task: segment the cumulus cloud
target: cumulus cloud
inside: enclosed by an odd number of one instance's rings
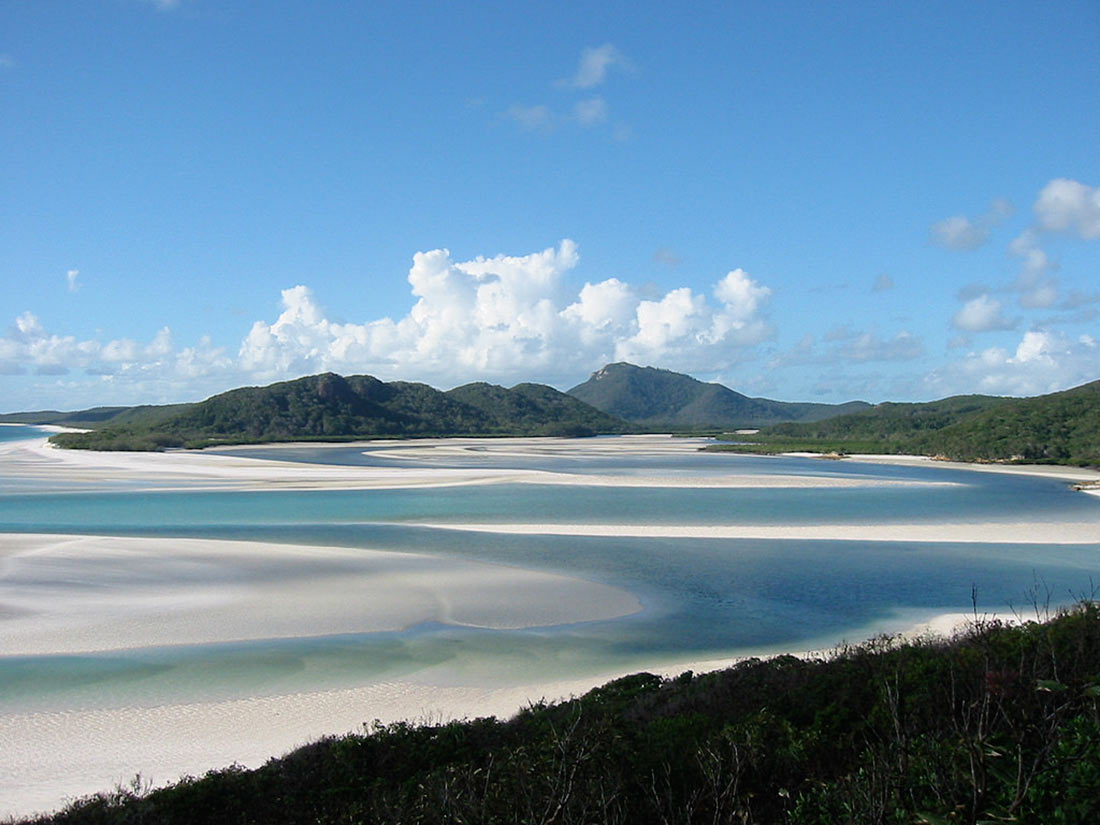
[[[964,358],[930,374],[925,383],[929,391],[938,396],[967,392],[1025,396],[1053,392],[1093,380],[1100,371],[1100,348],[1091,336],[1084,335],[1073,338],[1059,332],[1031,330],[1025,333],[1014,350],[998,347],[968,353]]]
[[[333,321],[309,286],[299,285],[281,291],[281,310],[273,320],[255,320],[234,355],[202,338],[196,346],[180,347],[167,326],[145,341],[134,338],[88,339],[53,333],[31,311],[20,314],[0,341],[0,373],[54,375],[81,373],[112,383],[111,397],[125,399],[124,386],[189,387],[182,397],[194,397],[200,388],[224,389],[244,383],[276,380],[329,370],[345,373],[370,372],[384,378],[424,380],[443,386],[475,379],[569,381],[610,360],[635,360],[687,371],[719,371],[754,357],[756,346],[774,336],[766,314],[772,291],[742,269],[733,269],[715,282],[709,293],[682,286],[657,295],[616,277],[585,283],[579,289],[566,278],[580,261],[576,244],[566,239],[557,246],[523,256],[500,255],[456,261],[445,248],[415,253],[407,278],[413,302],[405,315],[352,322]]]
[[[283,311],[273,323],[257,321],[239,349],[240,367],[266,378],[332,369],[339,372],[374,371],[387,375],[448,382],[475,378],[568,377],[607,360],[640,360],[689,368],[705,362],[714,370],[747,357],[749,349],[770,337],[773,329],[763,316],[771,291],[739,268],[728,273],[713,287],[714,302],[686,287],[671,290],[657,300],[642,298],[633,286],[614,277],[569,292],[563,276],[579,263],[577,246],[567,239],[558,246],[525,256],[503,256],[456,262],[445,248],[416,254],[407,278],[416,301],[405,317],[344,324],[330,321],[307,286],[283,290]]]
[[[1008,289],[1019,293],[1020,305],[1025,308],[1060,308],[1060,284],[1053,274],[1060,268],[1043,247],[1044,237],[1052,233],[1068,234],[1083,240],[1094,240],[1100,237],[1100,188],[1092,187],[1071,179],[1059,178],[1051,181],[1041,190],[1033,206],[1036,219],[1033,225],[1022,231],[1009,245],[1010,252],[1021,261],[1016,281]]]
[[[235,375],[233,362],[225,356],[224,350],[212,346],[206,339],[197,346],[177,351],[170,328],[162,327],[147,343],[125,337],[103,341],[53,333],[47,330],[36,315],[28,311],[19,315],[0,342],[0,373],[11,375],[33,374],[43,376],[61,376],[79,373],[133,384],[140,381],[176,382],[182,389],[184,379],[197,377],[193,365],[198,361],[204,365],[201,377]],[[64,396],[63,402],[79,398],[79,393]],[[194,388],[183,391],[192,396]]]
[[[1004,318],[1002,303],[986,294],[967,301],[961,309],[953,317],[952,324],[956,329],[972,332],[980,332],[1010,329],[1015,326],[1015,322]]]
[[[998,225],[1013,214],[1014,209],[1008,201],[1001,199],[994,199],[986,212],[973,218],[963,215],[952,216],[936,223],[931,228],[931,238],[933,243],[948,249],[964,251],[976,249],[988,241],[992,230]]]
[[[606,43],[600,46],[585,48],[582,52],[576,72],[570,79],[563,81],[559,84],[580,89],[592,88],[604,82],[610,69],[614,67],[627,68],[630,64],[618,49],[610,43]]]
[[[1073,233],[1086,240],[1100,238],[1100,187],[1091,187],[1074,180],[1059,178],[1049,182],[1041,191],[1033,208],[1040,228],[1049,231]]]

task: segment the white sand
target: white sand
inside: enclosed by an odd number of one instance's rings
[[[743,539],[773,539],[924,542],[1075,544],[1100,544],[1100,522],[977,522],[969,523],[754,525],[564,524],[498,523],[421,523],[415,526],[502,534],[584,536]]]
[[[620,589],[582,579],[505,566],[423,555],[344,548],[213,540],[0,534],[0,650],[9,655],[70,653],[153,646],[398,630],[425,621],[499,629],[546,626],[619,617],[642,609],[637,597]]]
[[[79,484],[100,484],[106,482],[139,482],[155,489],[375,489],[489,483],[524,483],[605,486],[715,488],[786,488],[945,485],[951,482],[876,479],[828,475],[747,473],[733,466],[728,474],[697,474],[672,472],[655,474],[585,474],[528,469],[454,468],[423,466],[387,467],[345,466],[301,463],[226,455],[217,449],[155,453],[103,452],[58,449],[39,439],[0,444],[0,461],[6,478],[34,480],[62,480]],[[375,456],[393,460],[425,462],[480,455],[566,458],[635,457],[695,454],[708,440],[659,436],[626,436],[614,439],[442,439],[400,442],[369,442],[341,446],[370,448]],[[288,445],[261,445],[256,451],[277,450]],[[715,456],[715,468],[720,468],[730,457]]]

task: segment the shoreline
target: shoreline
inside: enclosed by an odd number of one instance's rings
[[[645,671],[669,679],[689,670],[699,674],[729,667],[747,659],[791,655],[807,658],[828,657],[851,640],[843,638],[824,648],[792,648],[748,649],[727,657],[677,660],[576,678],[494,688],[457,684],[440,685],[410,680],[382,680],[358,687],[144,707],[129,707],[0,714],[0,750],[9,757],[0,767],[0,784],[5,797],[0,816],[23,817],[57,810],[78,797],[128,785],[136,778],[151,789],[236,764],[250,769],[324,737],[365,732],[373,722],[430,724],[492,716],[505,720],[533,703],[568,700],[620,677]],[[887,628],[885,635],[907,641],[948,636],[974,622],[974,615],[944,612],[916,622],[899,617],[874,624]],[[885,634],[883,632],[853,633],[862,642]],[[1007,618],[984,613],[978,621]]]

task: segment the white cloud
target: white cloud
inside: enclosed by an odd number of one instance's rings
[[[689,372],[717,372],[756,357],[756,347],[775,334],[765,315],[772,291],[741,269],[733,269],[715,283],[710,294],[683,286],[655,295],[615,276],[576,287],[567,278],[580,262],[576,244],[564,239],[558,246],[523,256],[500,255],[456,261],[445,248],[416,253],[408,273],[411,303],[405,315],[348,322],[333,321],[309,286],[299,285],[281,291],[281,308],[273,320],[255,320],[233,355],[202,338],[195,346],[179,347],[167,326],[147,340],[130,337],[105,340],[52,333],[31,311],[20,314],[0,341],[0,374],[70,375],[65,384],[50,385],[49,392],[65,394],[59,403],[73,406],[85,397],[89,403],[147,401],[152,397],[181,400],[247,383],[261,383],[329,370],[347,374],[369,372],[385,379],[423,380],[441,387],[478,379],[500,381],[537,380],[563,384],[611,360],[641,361]],[[40,393],[31,403],[40,404],[49,396]],[[83,395],[76,390],[83,373]]]
[[[79,270],[71,269],[66,272],[66,278],[69,292],[76,292],[79,288],[77,281],[79,274]]]
[[[1092,337],[1085,334],[1074,339],[1058,332],[1032,330],[1025,333],[1014,351],[999,347],[968,353],[965,358],[936,371],[926,378],[925,385],[936,396],[974,392],[1025,396],[1054,392],[1094,380],[1100,372],[1100,348]]]
[[[455,262],[447,249],[416,253],[408,277],[415,303],[401,319],[384,318],[359,324],[339,324],[329,321],[306,286],[283,291],[283,311],[272,324],[257,320],[238,353],[241,367],[265,379],[317,371],[377,372],[386,376],[450,382],[475,379],[568,378],[608,360],[639,360],[684,368],[706,362],[715,370],[748,357],[750,349],[773,334],[762,314],[771,292],[742,270],[733,270],[714,286],[715,304],[686,287],[671,290],[657,300],[643,299],[631,285],[616,278],[586,284],[577,292],[570,291],[563,278],[579,261],[576,245],[567,239],[558,246],[525,256],[500,256]]]
[[[1008,201],[996,198],[985,213],[974,218],[960,215],[950,217],[936,223],[931,228],[932,241],[942,247],[955,250],[973,250],[985,244],[989,239],[991,231],[1004,220],[1013,214],[1014,209]]]
[[[987,295],[981,295],[966,302],[953,318],[952,325],[957,329],[973,332],[1010,329],[1014,326],[1016,322],[1005,319],[1001,302]]]
[[[610,68],[617,66],[623,68],[629,67],[629,61],[610,43],[606,43],[598,47],[586,47],[582,52],[577,70],[571,79],[562,82],[562,84],[576,88],[591,88],[604,82]]]
[[[1071,232],[1086,240],[1100,238],[1100,188],[1088,186],[1077,181],[1061,178],[1050,181],[1041,191],[1033,208],[1040,228],[1048,231]]]

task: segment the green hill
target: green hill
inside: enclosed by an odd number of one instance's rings
[[[87,433],[61,433],[50,440],[69,448],[139,450],[209,446],[215,444],[302,440],[340,440],[356,438],[473,435],[587,435],[630,431],[629,425],[549,387],[523,383],[511,389],[480,383],[442,392],[422,383],[384,382],[367,375],[345,377],[328,373],[262,387],[244,387],[211,397],[200,403],[172,408],[134,408],[117,413]]]
[[[754,428],[785,421],[814,421],[868,407],[864,402],[851,402],[839,405],[783,402],[745,396],[719,384],[701,382],[687,375],[666,370],[620,362],[607,365],[594,373],[587,381],[568,390],[569,394],[600,410],[647,428],[698,429],[719,429]]]
[[[1100,381],[1095,381],[1069,390],[1032,398],[1010,400],[962,417],[956,422],[914,438],[912,447],[925,454],[938,454],[962,460],[1018,461],[1100,465]]]
[[[1020,822],[1084,825],[1100,818],[1100,609],[1088,602],[1054,620],[1014,626],[979,620],[965,635],[950,641],[924,639],[901,645],[880,639],[842,650],[829,659],[752,659],[714,673],[665,679],[643,673],[618,679],[568,702],[533,705],[506,722],[493,718],[420,725],[401,722],[315,742],[253,770],[232,766],[146,793],[122,788],[74,802],[58,814],[34,820],[42,825],[261,823],[268,825],[347,823],[442,825],[446,823],[788,823],[792,825]]]
[[[746,451],[808,450],[822,452],[872,452],[931,455],[955,460],[1100,465],[1100,380],[1065,391],[1024,399],[972,395],[952,397],[933,402],[908,404],[884,403],[856,413],[814,423],[788,423],[769,427],[756,435],[739,437],[742,444],[725,448]]]

